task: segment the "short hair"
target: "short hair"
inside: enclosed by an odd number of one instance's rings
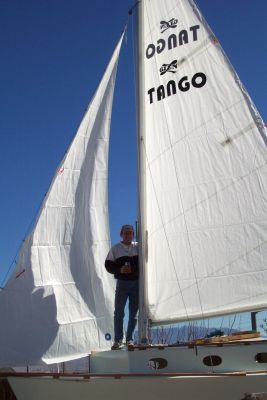
[[[133,226],[129,224],[126,224],[122,226],[120,231],[120,235],[121,237],[124,231],[132,231],[134,234],[134,228]]]

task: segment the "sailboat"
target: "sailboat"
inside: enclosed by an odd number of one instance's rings
[[[107,193],[109,130],[117,66],[123,35],[120,39],[77,132],[57,171],[42,205],[33,230],[23,243],[16,268],[0,295],[2,325],[0,333],[0,363],[1,367],[53,364],[81,358],[90,354],[90,373],[81,376],[44,374],[6,374],[18,400],[69,399],[140,397],[154,399],[179,397],[189,399],[241,399],[256,393],[267,393],[267,342],[260,338],[225,339],[205,340],[168,346],[149,345],[148,330],[152,326],[265,309],[267,304],[266,231],[266,136],[263,121],[214,35],[193,0],[140,0],[136,6],[138,17],[138,118],[139,186],[140,298],[139,345],[120,351],[112,351],[114,282],[104,269],[104,260],[109,248]]]

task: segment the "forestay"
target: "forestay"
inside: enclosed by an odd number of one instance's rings
[[[267,307],[267,249],[266,140],[263,123],[256,109],[224,53],[218,41],[191,0],[144,0],[142,4],[144,15],[144,45],[143,52],[144,66],[145,126],[141,145],[145,154],[146,185],[144,189],[146,201],[146,219],[143,225],[148,234],[147,258],[147,299],[150,319],[156,323],[177,321],[263,308]]]
[[[113,280],[108,277],[103,265],[109,246],[108,212],[107,207],[107,178],[109,131],[114,87],[118,58],[122,41],[121,37],[103,77],[82,121],[77,133],[56,174],[43,204],[35,227],[23,245],[16,270],[0,295],[1,328],[0,333],[0,366],[16,366],[43,363],[53,363],[73,359],[87,355],[90,351],[109,348],[113,324]]]

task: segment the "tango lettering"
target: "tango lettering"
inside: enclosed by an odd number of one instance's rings
[[[205,74],[200,72],[194,74],[190,81],[187,75],[183,77],[177,82],[173,80],[168,81],[166,85],[161,85],[156,88],[154,87],[148,90],[147,95],[148,93],[150,105],[156,101],[160,101],[170,96],[175,95],[179,92],[184,92],[189,91],[191,87],[200,88],[204,86],[207,82],[207,78]]]
[[[180,30],[178,34],[173,33],[166,39],[161,38],[157,40],[156,44],[151,43],[147,46],[146,51],[146,58],[148,59],[152,58],[155,54],[159,54],[166,50],[171,50],[177,47],[177,46],[181,46],[190,43],[188,42],[197,41],[198,39],[198,30],[200,29],[200,25],[196,25],[189,28],[189,31],[184,29],[185,30]]]

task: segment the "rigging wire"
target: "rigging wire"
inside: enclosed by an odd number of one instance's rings
[[[137,180],[136,184],[138,189],[137,192],[138,216],[139,224],[138,229],[138,233],[142,232],[141,231],[141,216],[140,193],[140,159],[139,128],[138,114],[140,113],[138,101],[139,85],[137,75],[138,75],[137,68],[137,61],[138,57],[137,55],[139,50],[138,45],[138,39],[133,27],[137,25],[137,16],[136,5],[141,1],[137,1],[133,7],[135,12],[134,17],[135,19],[132,24],[132,50],[133,56],[134,78],[134,86],[135,108],[136,112],[135,112],[136,140],[136,144],[138,151],[138,162],[136,166],[137,170]],[[140,249],[139,254],[142,258],[142,265],[139,266],[140,272],[140,277],[142,274],[142,280],[140,288],[139,301],[139,316],[138,320],[139,328],[139,338],[142,342],[146,343],[151,341],[151,335],[149,315],[146,298],[147,298],[147,290],[145,282],[146,282],[146,271],[143,264],[146,257],[146,252],[145,248]],[[143,245],[142,238],[139,233],[138,242]]]

